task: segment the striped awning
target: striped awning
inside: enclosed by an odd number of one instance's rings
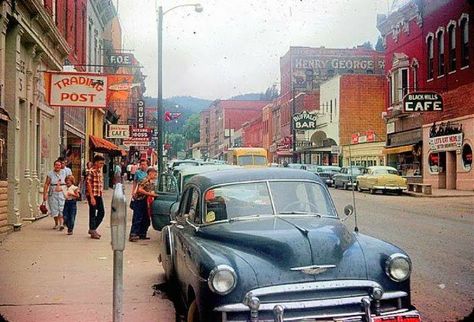
[[[121,149],[116,145],[109,141],[102,138],[90,135],[89,134],[89,138],[92,150],[97,151],[95,152],[106,153],[112,155],[122,155],[123,157],[125,151]]]

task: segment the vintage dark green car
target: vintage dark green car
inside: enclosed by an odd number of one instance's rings
[[[186,184],[172,223],[163,229],[160,256],[166,278],[178,288],[187,311],[187,321],[382,321],[419,321],[419,314],[411,304],[410,293],[411,261],[405,252],[393,245],[362,234],[349,231],[339,218],[325,184],[314,174],[307,171],[279,168],[239,169],[205,173],[195,176]],[[346,216],[351,213],[350,207],[345,207]]]

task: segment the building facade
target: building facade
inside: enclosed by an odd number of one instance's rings
[[[8,186],[7,191],[7,218],[0,217],[0,232],[22,227],[23,220],[34,220],[39,217],[38,209],[42,195],[43,176],[52,168],[54,160],[60,155],[60,110],[51,108],[46,104],[43,74],[45,70],[61,70],[69,51],[69,45],[55,23],[64,12],[55,12],[51,1],[32,0],[17,2],[14,9],[8,1],[0,3],[0,25],[2,29],[0,36],[0,106],[9,114],[6,143],[2,144],[2,149],[6,149],[6,165]],[[0,195],[4,194],[5,183],[0,183]],[[4,198],[0,196],[0,208],[5,206]],[[5,167],[2,157],[1,168]]]
[[[381,32],[386,49],[387,102],[385,116],[387,124],[387,163],[396,167],[410,180],[432,184],[434,188],[473,190],[473,173],[470,166],[472,159],[472,104],[470,100],[474,75],[472,70],[473,62],[473,6],[468,1],[422,0],[417,1],[395,1],[392,10],[388,16],[378,17],[378,28]],[[412,113],[408,113],[403,110],[403,96],[413,92],[435,92],[440,94],[444,101],[444,110],[440,112],[427,111]],[[453,145],[443,144],[443,140],[452,140]]]

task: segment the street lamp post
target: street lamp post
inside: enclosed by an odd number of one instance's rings
[[[157,21],[158,53],[158,62],[157,66],[158,70],[157,107],[157,141],[158,163],[158,172],[162,174],[163,166],[163,137],[164,133],[163,124],[163,109],[162,86],[162,53],[163,45],[162,41],[163,29],[163,16],[167,13],[177,8],[182,7],[191,6],[195,8],[195,11],[199,13],[203,11],[203,7],[198,3],[194,4],[185,4],[176,6],[164,11],[163,10],[162,6],[158,6],[157,17]]]
[[[296,144],[296,134],[295,123],[293,118],[296,112],[295,93],[294,85],[292,83],[292,110],[290,127],[292,135],[292,161],[293,163],[297,163]]]

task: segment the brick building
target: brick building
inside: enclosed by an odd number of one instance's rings
[[[203,156],[210,158],[219,158],[226,149],[233,146],[232,135],[234,131],[242,128],[243,124],[256,118],[261,117],[262,109],[270,102],[266,101],[227,100],[215,100],[205,111],[201,112],[200,127],[201,134],[200,143],[202,151],[206,151],[208,156],[203,152]]]
[[[305,132],[304,138],[299,140],[312,143],[309,147],[301,148],[303,163],[308,163],[328,165],[340,165],[340,151],[333,151],[333,146],[341,146],[354,145],[355,154],[352,163],[367,166],[384,164],[384,159],[382,151],[385,144],[385,124],[380,114],[385,110],[385,77],[381,75],[346,74],[336,76],[320,85],[320,107],[311,112],[318,115],[317,121],[318,129]],[[344,165],[349,164],[349,156],[344,153],[343,158]]]
[[[294,157],[301,161],[301,152],[310,143],[304,133],[297,135],[294,154],[292,149],[288,150],[288,140],[292,138],[291,119],[292,115],[304,109],[309,110],[318,110],[320,105],[319,98],[320,85],[326,81],[337,75],[350,74],[384,74],[384,53],[379,52],[359,46],[355,48],[345,49],[298,47],[290,47],[289,51],[280,59],[281,87],[280,96],[276,101],[275,109],[280,111],[273,114],[279,118],[281,130],[280,135],[276,137],[271,149],[279,156],[278,162]],[[273,118],[273,122],[278,121]]]
[[[388,79],[386,88],[387,94],[386,111],[385,115],[387,123],[387,164],[398,167],[408,179],[432,184],[436,188],[474,190],[474,176],[471,168],[472,160],[473,106],[468,93],[472,93],[474,76],[472,69],[473,63],[473,6],[468,1],[421,0],[417,1],[395,1],[389,16],[378,16],[378,27],[383,37],[386,50],[385,71]],[[444,112],[404,113],[402,106],[402,100],[405,95],[417,91],[440,93],[444,99]],[[452,146],[438,146],[433,142],[446,139],[456,141]],[[447,138],[444,133],[451,133]]]
[[[242,146],[249,147],[263,147],[263,128],[262,115],[261,115],[247,122],[242,125]]]

